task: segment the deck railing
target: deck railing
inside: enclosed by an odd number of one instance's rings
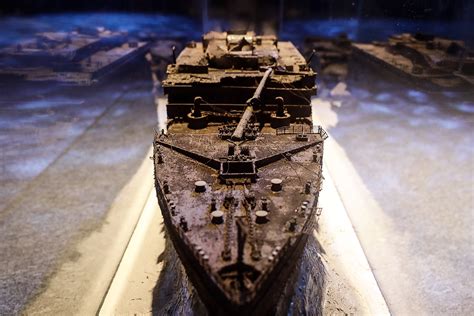
[[[306,125],[300,124],[302,125],[294,125],[282,127],[276,129],[276,134],[278,135],[291,134],[319,134],[323,139],[327,139],[328,135],[326,131],[320,125],[312,127],[313,126]]]

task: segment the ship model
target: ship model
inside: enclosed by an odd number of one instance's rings
[[[168,96],[167,111],[168,115],[167,128],[163,128],[155,133],[153,157],[156,193],[167,233],[193,285],[211,315],[274,315],[276,304],[292,295],[292,287],[286,286],[296,274],[304,247],[319,215],[318,200],[322,182],[323,142],[328,136],[320,126],[313,126],[311,119],[310,97],[316,93],[315,74],[309,67],[307,62],[291,42],[280,42],[273,36],[257,36],[251,32],[211,32],[203,36],[203,41],[188,44],[173,64],[169,65],[163,87]]]
[[[348,63],[352,53],[352,44],[346,33],[342,33],[335,37],[329,37],[309,36],[305,38],[304,43],[306,54],[311,54],[314,52],[319,67],[318,72],[323,75],[343,79],[347,77],[348,73]]]
[[[353,48],[354,57],[383,69],[419,86],[429,89],[447,88],[452,89],[470,89],[474,84],[474,53],[467,48],[464,42],[431,36],[423,34],[411,34],[405,33],[391,36],[387,42],[374,42],[370,44],[354,43]]]
[[[82,85],[86,86],[96,84],[106,76],[116,71],[139,56],[143,55],[148,47],[148,43],[144,41],[139,41],[129,38],[126,34],[112,31],[100,27],[96,29],[86,29],[69,32],[45,32],[36,34],[34,38],[26,40],[0,50],[0,76],[38,82],[44,81],[49,82],[57,82],[68,85]]]

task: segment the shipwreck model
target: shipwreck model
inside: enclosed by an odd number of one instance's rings
[[[319,65],[320,73],[323,75],[335,77],[343,79],[348,75],[348,63],[352,53],[352,46],[350,40],[345,33],[343,33],[335,37],[330,38],[313,36],[306,37],[304,42],[306,54],[311,54],[313,51],[316,56]]]
[[[162,84],[168,95],[168,130],[162,129],[155,135],[154,146],[155,186],[166,229],[191,281],[211,314],[246,315],[273,315],[276,304],[293,293],[285,285],[296,273],[304,246],[319,214],[318,200],[322,179],[323,140],[328,136],[321,127],[313,127],[311,120],[310,98],[316,91],[315,74],[295,47],[289,42],[278,42],[273,36],[256,36],[252,33],[212,33],[204,35],[203,43],[191,43],[168,69],[168,79]]]
[[[429,88],[471,88],[474,84],[474,54],[468,50],[463,41],[455,41],[422,34],[403,34],[392,36],[387,43],[375,42],[371,44],[353,44],[355,57],[385,68],[390,72],[412,81],[414,83]]]
[[[34,39],[24,41],[0,50],[0,76],[15,77],[30,81],[53,81],[73,85],[90,85],[96,83],[105,76],[113,72],[146,51],[149,43],[131,40],[124,34],[99,28],[91,31],[55,32],[38,33]]]

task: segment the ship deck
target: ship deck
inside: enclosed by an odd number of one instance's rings
[[[309,134],[306,142],[295,141],[296,133],[276,135],[276,130],[266,127],[255,141],[244,142],[241,146],[248,146],[251,158],[239,162],[249,166],[254,159],[257,169],[255,182],[240,176],[223,181],[219,178],[227,164],[221,163],[220,171],[193,159],[188,155],[184,155],[183,151],[192,152],[205,158],[200,161],[227,161],[229,141],[217,138],[218,126],[212,126],[203,130],[192,131],[186,128],[186,124],[177,124],[170,127],[166,136],[157,139],[164,162],[157,165],[155,153],[156,175],[159,184],[163,187],[165,180],[171,193],[165,194],[168,205],[162,212],[170,213],[171,222],[180,237],[195,256],[194,261],[204,266],[205,270],[210,274],[209,278],[222,288],[229,300],[242,304],[255,296],[257,291],[267,279],[275,266],[295,244],[301,234],[307,234],[313,226],[321,182],[320,160],[313,160],[313,149],[319,146],[322,157],[322,134]],[[255,279],[246,281],[254,284],[248,285],[248,293],[243,297],[240,289],[233,288],[234,281],[224,276],[224,270],[237,262],[237,240],[235,222],[239,217],[244,221],[248,240],[245,244],[243,261],[255,274]],[[211,199],[215,200],[216,205],[215,210],[223,212],[223,224],[211,223]],[[276,192],[271,191],[271,181],[275,178],[283,179],[283,190]],[[206,193],[196,193],[194,189],[196,181],[206,181]],[[256,212],[265,210],[269,213],[264,222],[260,223],[256,219]],[[226,205],[226,199],[230,193],[232,197],[231,205]],[[289,156],[285,153],[295,151],[302,147],[306,148]],[[275,161],[265,163],[266,158],[276,156]],[[229,259],[222,259],[225,251],[229,252]],[[181,228],[183,219],[187,223],[185,231]],[[289,224],[294,219],[295,228],[291,230]],[[294,127],[297,132],[303,129],[302,125]],[[266,208],[261,204],[264,198],[267,202]],[[306,130],[312,131],[310,126],[305,126]],[[176,208],[170,211],[171,204]]]

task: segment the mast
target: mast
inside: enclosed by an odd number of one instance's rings
[[[233,140],[241,140],[244,132],[245,128],[253,114],[254,106],[260,105],[261,101],[260,99],[261,93],[266,83],[266,82],[273,72],[273,68],[268,68],[255,91],[253,96],[246,102],[247,106],[231,138]]]

